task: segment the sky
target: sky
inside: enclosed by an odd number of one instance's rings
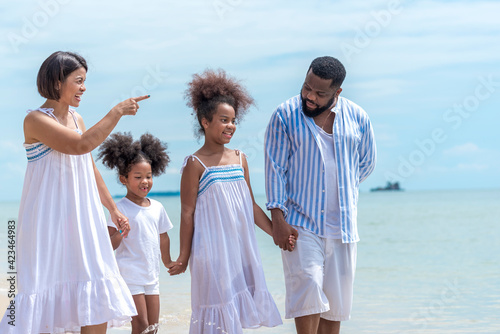
[[[27,109],[37,108],[45,102],[36,90],[36,75],[41,64],[54,50],[73,51],[85,57],[89,65],[85,93],[78,109],[88,128],[95,124],[119,101],[147,93],[151,98],[140,103],[141,108],[136,116],[123,117],[114,131],[130,131],[135,138],[148,131],[168,144],[171,162],[165,174],[154,179],[153,191],[175,191],[179,189],[181,167],[185,156],[195,152],[203,143],[195,138],[193,116],[184,99],[184,92],[193,75],[209,68],[221,68],[241,81],[255,99],[256,105],[239,125],[229,147],[242,149],[248,155],[252,187],[255,194],[264,194],[264,176],[263,139],[268,120],[277,106],[300,91],[308,66],[315,57],[329,55],[337,58],[346,66],[347,74],[341,95],[357,103],[368,113],[374,129],[378,152],[377,168],[360,187],[361,192],[385,185],[387,181],[397,181],[408,191],[454,189],[500,188],[500,135],[498,130],[500,98],[500,1],[325,1],[199,0],[191,1],[105,1],[41,0],[36,1],[3,1],[0,5],[0,96],[3,102],[2,120],[0,124],[0,201],[16,201],[20,199],[27,161],[22,144],[24,140],[22,125]],[[125,189],[118,183],[116,173],[96,162],[112,195],[125,194]]]

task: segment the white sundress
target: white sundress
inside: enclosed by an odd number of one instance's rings
[[[109,238],[106,221],[99,195],[92,163],[91,154],[73,155],[64,154],[54,150],[42,143],[24,144],[28,160],[17,225],[16,261],[17,277],[17,294],[15,298],[15,327],[8,323],[11,319],[6,312],[0,325],[0,333],[25,334],[79,332],[81,326],[108,323],[108,327],[120,326],[130,322],[132,316],[137,314],[133,300],[127,286],[120,275]],[[51,109],[36,109],[50,116],[57,120]],[[77,132],[81,134],[73,110],[69,109],[77,127]]]
[[[194,229],[190,259],[192,315],[190,329],[190,334],[212,334],[227,333],[234,334],[243,333],[242,328],[256,328],[262,326],[272,327],[282,324],[281,317],[272,297],[267,288],[256,239],[252,200],[248,186],[245,180],[240,153],[240,164],[206,167],[200,159],[193,155],[186,158],[184,167],[188,158],[197,159],[205,169],[199,183],[199,188],[194,216]]]

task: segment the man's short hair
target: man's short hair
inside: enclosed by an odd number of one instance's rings
[[[37,80],[37,85],[38,91],[42,97],[49,99],[58,101],[60,98],[60,92],[57,88],[59,83],[63,83],[70,74],[79,68],[84,67],[87,72],[88,69],[87,64],[84,58],[75,53],[69,52],[57,51],[48,57],[42,64],[38,73]]]
[[[314,74],[322,79],[328,80],[332,79],[331,87],[340,87],[344,80],[346,75],[346,71],[344,67],[341,62],[337,59],[333,57],[329,56],[322,56],[324,57],[319,57],[313,60],[307,72],[311,69],[313,74]]]

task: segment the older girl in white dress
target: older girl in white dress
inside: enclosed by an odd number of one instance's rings
[[[281,318],[273,299],[267,288],[256,240],[254,228],[255,223],[268,234],[272,233],[271,222],[254,200],[250,186],[248,166],[245,155],[239,151],[226,148],[236,129],[236,119],[240,119],[254,101],[239,83],[227,77],[224,71],[207,71],[200,75],[195,75],[187,92],[188,105],[194,108],[205,142],[199,150],[186,158],[182,172],[181,189],[181,247],[177,265],[170,269],[170,274],[177,274],[184,271],[189,260],[191,279],[192,316],[190,328],[190,334],[242,333],[242,328],[272,327],[282,324]]]

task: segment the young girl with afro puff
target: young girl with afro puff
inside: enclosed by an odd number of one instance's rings
[[[243,333],[242,328],[272,327],[282,324],[280,315],[266,284],[254,229],[254,223],[268,234],[272,234],[271,222],[255,201],[251,190],[246,156],[240,151],[226,148],[236,131],[236,124],[253,104],[253,100],[246,91],[236,80],[229,78],[223,70],[215,71],[207,70],[200,75],[195,74],[186,92],[189,107],[193,108],[199,124],[199,133],[204,135],[205,143],[200,149],[185,159],[181,181],[181,207],[180,254],[177,263],[169,271],[174,275],[184,272],[189,261],[191,277],[191,294],[192,314],[190,328],[190,334]],[[291,237],[290,243],[295,243]]]
[[[155,333],[158,327],[160,303],[159,294],[159,264],[160,256],[166,268],[171,268],[175,263],[171,261],[170,250],[170,241],[167,231],[173,227],[162,204],[155,200],[147,197],[153,185],[153,176],[159,176],[164,172],[170,160],[166,152],[166,145],[150,134],[143,134],[138,141],[134,141],[130,134],[115,133],[100,146],[98,158],[102,160],[106,167],[117,170],[119,175],[119,181],[127,187],[127,195],[118,202],[117,206],[124,215],[128,217],[131,231],[125,239],[112,222],[108,220],[108,229],[120,272],[128,286],[133,297],[137,309],[138,315],[132,318],[132,334],[147,333]]]

